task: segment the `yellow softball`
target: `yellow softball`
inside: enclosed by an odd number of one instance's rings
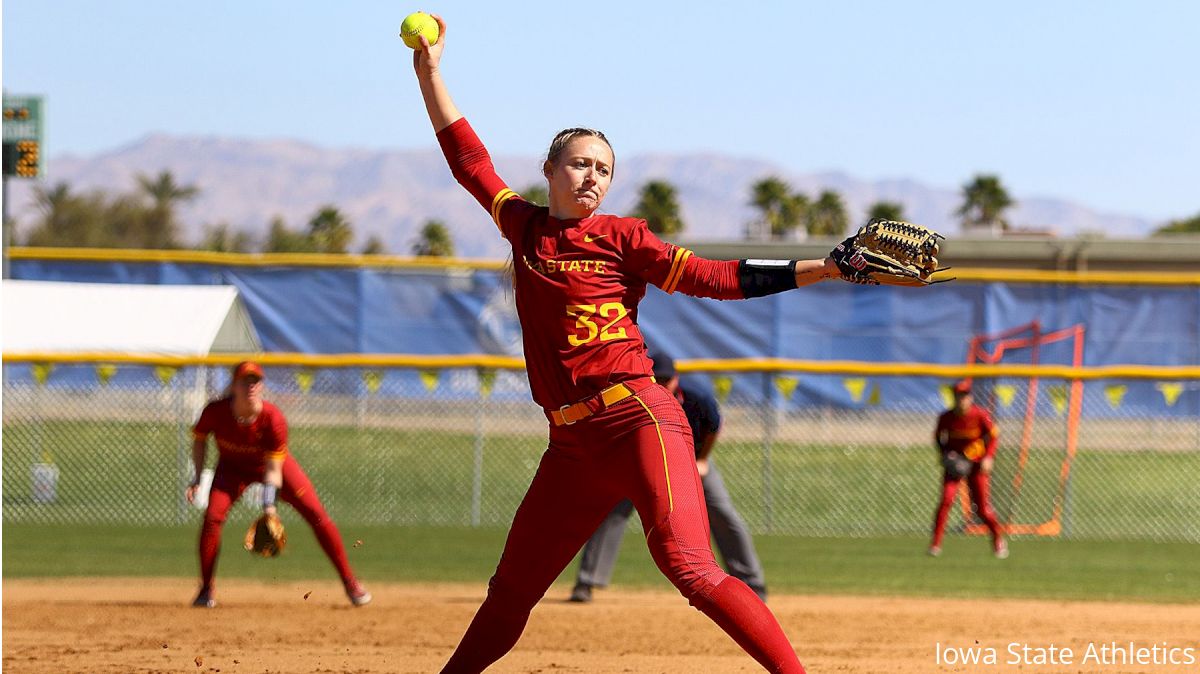
[[[406,17],[403,21],[400,30],[400,35],[406,45],[413,49],[421,49],[420,36],[424,36],[431,46],[439,40],[439,26],[436,20],[429,14],[422,12],[415,12]]]

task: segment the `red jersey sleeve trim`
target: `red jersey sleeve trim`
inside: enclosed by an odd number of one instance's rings
[[[193,430],[193,435],[194,439],[199,440],[207,440],[209,433],[205,431]]]
[[[286,459],[288,452],[288,446],[285,444],[272,451],[265,453],[265,458],[273,460],[278,459]]]
[[[496,194],[492,201],[491,214],[493,220],[503,235],[503,231],[500,219],[500,213],[503,206],[508,200],[515,198],[519,196],[516,192],[506,187]]]
[[[662,289],[668,294],[672,294],[676,289],[682,276],[686,260],[692,255],[692,251],[682,248],[677,248],[672,265]]]

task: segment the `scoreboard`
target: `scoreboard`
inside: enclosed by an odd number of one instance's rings
[[[4,177],[33,178],[44,177],[43,148],[43,102],[40,96],[10,96],[6,94],[3,97],[3,173]]]

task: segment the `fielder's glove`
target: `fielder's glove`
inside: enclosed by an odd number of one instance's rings
[[[845,280],[860,284],[918,286],[950,280],[933,281],[929,279],[938,269],[939,240],[946,238],[927,227],[906,222],[875,218],[859,229],[857,233],[842,242],[830,253]]]
[[[945,471],[948,476],[954,479],[960,479],[968,476],[971,472],[973,468],[973,462],[958,452],[948,452],[943,457],[943,466]]]
[[[277,514],[262,514],[250,527],[246,533],[244,543],[245,549],[255,555],[266,557],[275,557],[282,553],[286,545],[287,539],[283,524]]]

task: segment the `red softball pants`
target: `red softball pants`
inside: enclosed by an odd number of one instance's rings
[[[310,480],[294,457],[288,455],[283,464],[283,484],[278,493],[279,498],[293,507],[310,526],[323,550],[333,564],[344,584],[348,585],[356,581],[349,565],[341,536],[335,524],[326,512]],[[249,484],[262,480],[261,471],[246,471],[218,463],[215,472],[199,540],[199,552],[202,587],[211,589],[220,547],[221,532],[229,509]]]
[[[1000,530],[999,523],[990,501],[990,475],[982,472],[977,464],[966,478],[960,479],[944,474],[941,499],[935,514],[931,546],[941,547],[947,519],[960,483],[965,479],[977,513],[987,526],[993,538],[993,547],[998,546],[1000,539]]]
[[[631,498],[640,517],[654,563],[692,605],[708,616],[769,672],[805,672],[773,614],[747,585],[723,572],[712,555],[706,509],[689,426],[680,405],[665,388],[647,381],[648,386],[632,385],[636,394],[574,425],[551,427],[549,444],[531,484],[516,513],[498,566],[489,583],[487,596],[442,672],[480,672],[512,649],[522,633],[532,609],[619,500]]]

